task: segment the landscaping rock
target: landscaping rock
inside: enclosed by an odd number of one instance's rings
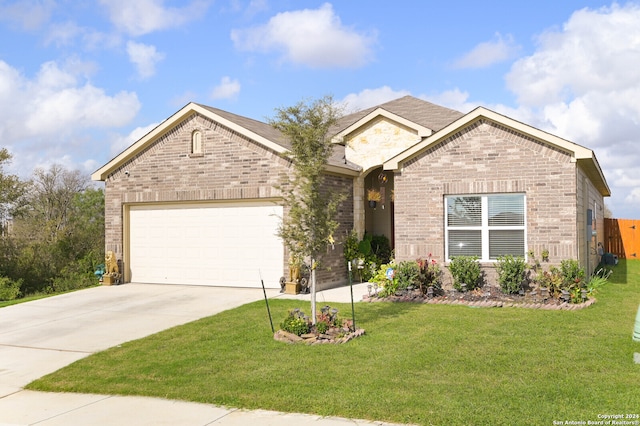
[[[308,345],[323,344],[339,344],[346,343],[355,338],[365,334],[365,329],[358,329],[352,332],[348,331],[344,333],[337,329],[334,330],[330,330],[327,334],[314,334],[312,333],[304,334],[300,336],[281,330],[276,331],[274,335],[275,340],[291,344],[298,343],[303,343]]]

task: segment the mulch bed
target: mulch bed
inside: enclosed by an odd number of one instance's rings
[[[449,305],[460,305],[479,308],[507,308],[511,307],[550,310],[576,310],[585,308],[595,303],[596,299],[592,298],[580,303],[569,303],[558,299],[550,298],[543,300],[538,293],[533,295],[529,292],[524,295],[505,294],[495,287],[484,288],[466,292],[460,292],[453,290],[447,291],[432,297],[427,297],[418,290],[408,291],[385,297],[380,297],[376,294],[363,296],[363,302],[377,302],[381,301],[419,303]]]

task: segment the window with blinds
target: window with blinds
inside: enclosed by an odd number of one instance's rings
[[[476,256],[483,261],[490,261],[504,255],[525,256],[526,244],[525,194],[491,194],[489,195],[457,196],[446,196],[446,250],[448,259],[457,256]]]

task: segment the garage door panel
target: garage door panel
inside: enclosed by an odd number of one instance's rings
[[[256,287],[260,286],[260,271],[266,286],[279,289],[279,279],[282,274],[284,250],[281,240],[276,236],[279,219],[283,207],[270,204],[245,203],[232,205],[222,204],[132,206],[129,211],[130,247],[130,268],[132,281],[159,283]]]

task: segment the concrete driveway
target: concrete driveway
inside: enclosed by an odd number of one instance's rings
[[[215,426],[247,425],[302,426],[391,425],[387,423],[260,410],[249,411],[203,404],[142,397],[35,392],[21,389],[28,383],[93,353],[179,325],[264,298],[262,289],[249,289],[139,284],[126,285],[98,287],[12,306],[0,309],[0,426],[16,425],[65,426],[158,425]],[[319,292],[317,303],[350,301],[349,287]],[[278,290],[267,290],[267,297],[295,298],[308,301],[309,295],[281,295]],[[356,300],[361,300],[365,290],[361,284],[356,292]]]
[[[0,397],[16,392],[32,381],[93,353],[179,325],[221,312],[264,297],[262,289],[230,288],[190,286],[137,284],[127,284],[118,286],[102,286],[7,307],[0,309]],[[277,290],[268,290],[269,297],[277,294]]]

